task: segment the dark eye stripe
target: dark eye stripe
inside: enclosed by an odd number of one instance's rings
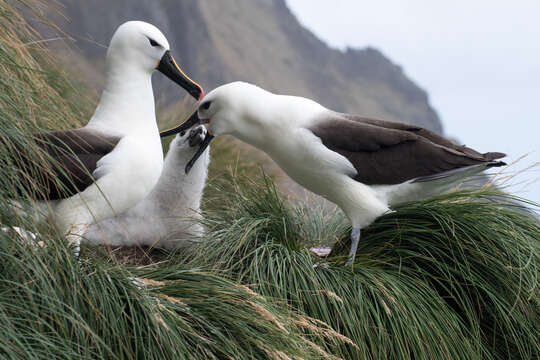
[[[149,37],[149,41],[151,45],[151,46],[155,47],[160,46],[156,41],[150,38]]]

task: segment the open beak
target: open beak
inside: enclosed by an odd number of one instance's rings
[[[195,163],[198,159],[204,152],[208,146],[209,146],[211,141],[213,140],[214,136],[209,133],[207,133],[205,138],[200,144],[199,148],[192,158],[187,164],[185,168],[185,171],[186,175],[188,174]]]
[[[160,133],[160,137],[164,137],[176,134],[189,129],[193,126],[197,124],[200,124],[200,120],[198,116],[198,112],[196,110],[185,122],[178,126],[168,130],[161,132]]]
[[[161,59],[156,68],[159,71],[186,90],[186,91],[198,101],[204,97],[204,92],[201,86],[188,77],[179,67],[174,59],[171,55],[169,50],[167,50]]]

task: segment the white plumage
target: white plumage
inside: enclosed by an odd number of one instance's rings
[[[209,132],[215,136],[229,134],[265,152],[298,184],[338,205],[350,219],[353,227],[350,261],[354,259],[361,229],[369,225],[378,217],[389,211],[391,206],[404,201],[420,199],[449,188],[458,180],[492,166],[500,166],[505,164],[494,160],[505,155],[500,153],[481,154],[464,146],[460,146],[417,126],[358,117],[353,115],[336,113],[309,99],[291,96],[276,95],[250,84],[236,82],[216,88],[204,98],[198,109],[198,115],[202,123],[208,123]]]

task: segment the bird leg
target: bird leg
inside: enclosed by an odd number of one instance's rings
[[[84,223],[80,224],[72,224],[66,236],[69,244],[73,246],[73,252],[76,258],[79,258],[80,252],[80,247],[82,235],[85,233],[89,226],[89,223]]]
[[[351,233],[351,248],[348,256],[348,260],[346,264],[347,266],[351,265],[351,267],[354,263],[354,261],[355,257],[359,243],[361,231],[361,230],[362,229],[353,227]]]

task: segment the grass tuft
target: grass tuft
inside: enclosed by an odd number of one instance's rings
[[[0,232],[0,271],[0,318],[3,325],[0,330],[0,355],[4,358],[22,359],[43,358],[93,359],[101,358],[130,359],[134,358],[155,359],[168,359],[277,358],[277,353],[286,358],[319,358],[318,348],[305,341],[306,328],[317,330],[322,327],[305,316],[294,314],[285,306],[278,306],[246,287],[239,285],[214,274],[186,267],[175,266],[166,272],[162,269],[158,272],[151,269],[129,269],[123,266],[108,264],[95,259],[78,262],[63,242],[50,240],[46,247],[26,244]]]
[[[309,210],[290,208],[265,176],[259,183],[239,178],[233,181],[235,192],[221,193],[221,206],[205,213],[205,225],[208,231],[201,245],[204,249],[195,249],[192,263],[219,271],[260,293],[286,302],[302,313],[324,322],[354,343],[325,344],[325,350],[344,358],[421,359],[477,359],[536,358],[540,353],[537,340],[539,319],[538,289],[540,229],[536,216],[525,210],[525,204],[507,195],[487,190],[457,192],[401,206],[394,212],[380,218],[362,233],[363,247],[358,255],[353,269],[344,267],[345,257],[348,251],[350,227],[343,226],[342,217],[333,214],[329,219],[339,219],[330,228],[340,232],[340,239],[327,259],[318,259],[307,251],[313,237],[329,245],[335,241],[335,233],[325,232]]]

